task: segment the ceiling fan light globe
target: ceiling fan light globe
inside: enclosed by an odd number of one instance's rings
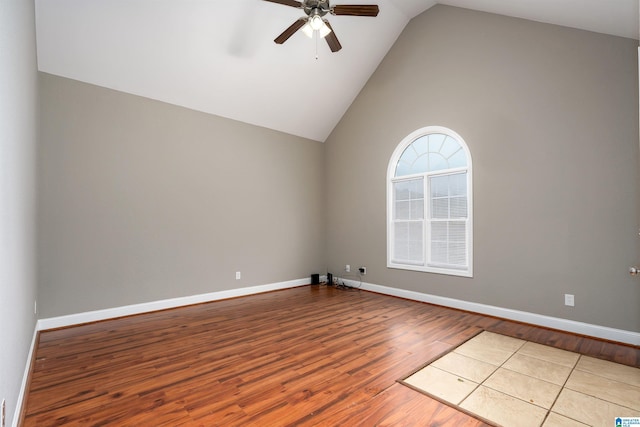
[[[325,38],[328,34],[332,32],[332,31],[327,25],[323,23],[323,25],[319,30],[319,34],[321,38]]]
[[[314,31],[311,25],[307,22],[302,28],[303,33],[308,37],[311,38],[313,38]]]
[[[324,26],[326,26],[321,17],[317,15],[314,15],[310,20],[310,25],[313,30],[319,30]]]

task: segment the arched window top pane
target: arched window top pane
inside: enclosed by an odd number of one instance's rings
[[[452,136],[440,133],[432,133],[420,136],[411,142],[404,150],[397,163],[394,176],[397,177],[430,172],[454,168],[464,167],[468,165],[466,152],[460,143]]]

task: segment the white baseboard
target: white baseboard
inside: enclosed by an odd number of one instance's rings
[[[38,334],[37,323],[33,334],[30,348],[27,357],[26,363],[18,396],[17,397],[15,410],[12,422],[12,427],[18,427],[18,423],[21,415],[24,399],[28,385],[27,382],[29,378],[31,363],[33,359],[36,345],[36,341]]]
[[[207,302],[289,288],[309,284],[310,279],[297,279],[289,281],[228,290],[150,302],[74,314],[42,319],[39,319],[36,326],[37,331],[52,329],[132,315],[167,309]]]
[[[401,289],[362,282],[361,287],[359,281],[340,279],[350,286],[358,287],[362,289],[387,295],[439,305],[492,316],[574,333],[633,345],[640,345],[640,333],[591,324],[527,312],[488,305]]]

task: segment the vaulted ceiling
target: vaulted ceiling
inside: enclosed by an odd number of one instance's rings
[[[326,15],[343,47],[338,53],[331,53],[324,40],[308,39],[300,30],[283,45],[274,44],[273,39],[304,13],[300,9],[258,0],[36,0],[37,64],[41,71],[158,100],[319,141],[326,139],[409,21],[414,17],[438,3],[462,7],[620,36],[638,39],[638,0],[351,0],[331,2],[337,4],[378,4],[381,10],[377,18]]]

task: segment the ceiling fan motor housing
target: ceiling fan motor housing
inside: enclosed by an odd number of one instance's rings
[[[318,16],[322,17],[330,12],[330,5],[328,0],[305,0],[302,5],[304,11],[309,17]]]

